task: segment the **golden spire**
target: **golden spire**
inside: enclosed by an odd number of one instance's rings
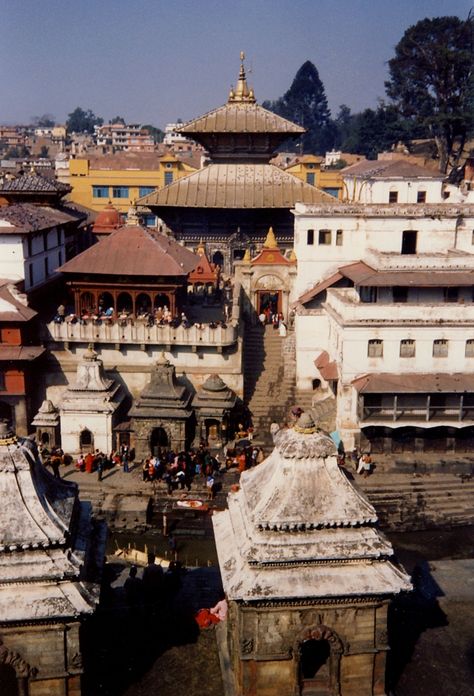
[[[278,245],[272,227],[270,227],[267,234],[263,247],[267,249],[278,249]]]
[[[235,90],[231,88],[228,99],[228,103],[255,103],[256,99],[253,90],[248,87],[246,79],[246,75],[244,65],[245,54],[241,50],[240,57],[241,63],[238,81]]]
[[[297,261],[297,257],[294,248],[290,250],[289,261],[292,263],[296,263]]]
[[[248,246],[245,251],[245,253],[243,259],[242,259],[245,264],[250,264],[251,260],[250,248],[249,250]]]
[[[197,248],[196,253],[200,256],[204,256],[205,254],[205,248],[203,240],[203,239],[201,236],[199,244]]]

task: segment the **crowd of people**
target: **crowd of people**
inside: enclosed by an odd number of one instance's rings
[[[131,311],[124,308],[116,312],[113,307],[103,308],[105,307],[83,309],[79,315],[72,311],[67,311],[63,304],[58,306],[53,322],[60,324],[65,323],[86,325],[90,323],[96,326],[104,325],[112,325],[116,323],[122,327],[139,324],[149,327],[158,326],[170,326],[174,328],[182,327],[188,329],[193,325],[200,329],[204,329],[206,325],[213,329],[218,327],[227,328],[225,320],[212,321],[205,324],[201,322],[194,322],[189,319],[184,311],[172,313],[167,305],[156,307],[153,311],[146,308],[139,309],[136,315]]]

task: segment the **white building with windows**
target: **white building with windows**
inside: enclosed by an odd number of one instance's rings
[[[337,425],[347,449],[359,444],[379,451],[428,450],[433,449],[463,451],[474,443],[474,205],[439,203],[341,204],[335,207],[297,205],[295,209],[295,250],[298,261],[296,319],[297,380],[299,389],[316,387],[315,399],[332,394],[337,397]]]
[[[343,200],[354,203],[379,204],[392,203],[406,204],[437,203],[443,202],[443,182],[444,176],[437,171],[410,162],[405,159],[393,159],[390,154],[387,159],[365,160],[344,168],[341,173],[343,180]]]

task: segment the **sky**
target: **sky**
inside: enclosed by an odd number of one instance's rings
[[[319,72],[334,117],[342,103],[347,104],[353,112],[377,105],[377,99],[385,97],[384,82],[387,77],[387,61],[394,55],[394,48],[407,28],[423,18],[450,15],[466,18],[473,0],[232,0],[0,0],[0,124],[30,123],[34,117],[49,113],[61,124],[77,106],[91,110],[106,121],[120,114],[129,123],[151,124],[161,128],[179,118],[187,121],[225,103],[230,88],[238,76],[240,50],[245,52],[249,83],[254,89],[258,103],[282,96],[289,87],[299,67],[307,60],[313,61]]]

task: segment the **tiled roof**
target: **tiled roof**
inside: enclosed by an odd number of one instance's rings
[[[395,178],[405,178],[434,179],[444,179],[443,175],[437,172],[402,159],[397,160],[379,160],[373,161],[369,160],[365,160],[352,165],[341,170],[343,176],[352,176],[364,178],[390,179]]]
[[[469,269],[461,270],[420,270],[416,269],[410,270],[375,270],[362,261],[358,261],[341,267],[337,271],[322,279],[298,298],[298,303],[305,304],[323,291],[343,278],[349,278],[356,286],[376,287],[468,287],[474,285],[474,271]]]
[[[71,208],[64,207],[58,208],[54,208],[47,206],[40,206],[29,203],[17,203],[9,206],[0,206],[0,235],[9,234],[27,234],[59,225],[76,221],[78,222],[85,219],[85,215]]]
[[[304,128],[267,110],[255,103],[230,103],[213,110],[200,117],[189,122],[175,131],[187,135],[198,133],[278,133],[299,134],[306,132]]]
[[[269,208],[292,208],[296,202],[311,204],[337,204],[336,199],[311,185],[271,164],[212,164],[140,199],[139,204],[151,207],[170,206],[205,208],[234,208],[238,209]]]
[[[5,193],[27,193],[66,194],[72,189],[68,184],[62,183],[54,179],[50,179],[39,175],[35,173],[27,173],[10,180],[5,180],[0,186],[0,194]]]
[[[137,225],[138,226],[123,226],[57,269],[65,273],[72,273],[94,275],[158,276],[185,276],[196,267],[199,261],[199,257],[170,238]]]
[[[0,361],[33,361],[45,352],[45,348],[38,346],[23,346],[5,345],[0,347]]]
[[[474,373],[454,373],[448,374],[436,373],[408,373],[402,374],[382,373],[364,374],[351,382],[359,393],[409,393],[448,392],[455,393],[474,392]]]

